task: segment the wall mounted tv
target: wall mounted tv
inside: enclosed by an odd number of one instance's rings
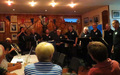
[[[78,18],[64,18],[64,21],[67,23],[77,23]]]

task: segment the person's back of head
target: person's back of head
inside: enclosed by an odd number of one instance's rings
[[[37,57],[40,62],[50,62],[52,58],[54,51],[54,46],[50,43],[44,42],[42,42],[38,44],[35,50]]]
[[[107,49],[107,48],[103,43],[95,41],[96,42],[90,42],[88,45],[88,52],[93,60],[98,62],[102,62],[106,60],[108,56]]]

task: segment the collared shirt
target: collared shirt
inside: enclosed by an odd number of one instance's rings
[[[62,75],[62,68],[59,66],[50,62],[40,62],[32,64],[26,66],[24,71],[25,73],[25,75]]]
[[[48,36],[44,35],[42,36],[43,40],[44,41],[48,41],[52,40],[52,36],[49,34]]]
[[[119,49],[120,49],[120,26],[118,29],[114,31],[113,36],[113,42],[114,48]]]
[[[18,38],[19,43],[24,43],[26,40],[26,35],[23,33],[21,33],[21,34]],[[20,33],[19,31],[18,34]],[[26,32],[25,31],[25,33],[26,33]]]
[[[32,34],[32,32],[30,35],[31,41],[38,41],[36,40],[41,39],[40,35],[37,33]]]
[[[76,31],[73,30],[72,32],[68,31],[65,35],[67,35],[67,36],[70,40],[74,40],[75,43],[75,40],[78,36],[76,32]]]
[[[31,45],[34,46],[36,46],[37,43],[35,42],[38,41],[38,39],[41,39],[40,35],[37,33],[32,34],[31,32],[30,37]]]
[[[88,75],[120,75],[120,67],[118,62],[110,59],[108,57],[107,61],[108,60],[107,62],[102,62],[97,64],[92,68],[89,70]]]
[[[64,36],[62,35],[57,36],[59,35],[57,35],[55,39],[56,44],[57,43],[60,43],[63,38],[64,40]]]
[[[56,39],[57,35],[57,31],[52,31],[53,32],[50,32],[51,37],[54,41]]]
[[[90,36],[88,31],[86,34],[84,33],[81,34],[81,38],[89,38]]]
[[[98,38],[102,37],[102,35],[100,31],[101,30],[96,29],[98,30],[94,32],[94,30],[91,30],[90,35],[90,37],[94,38]]]

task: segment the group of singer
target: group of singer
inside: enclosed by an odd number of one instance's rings
[[[18,69],[19,69],[23,66],[19,63],[14,64],[12,63],[8,63],[9,60],[10,62],[13,56],[12,55],[16,54],[13,52],[20,52],[23,54],[26,49],[26,42],[29,41],[31,42],[31,47],[35,47],[36,48],[35,51],[39,61],[37,64],[41,64],[47,66],[44,64],[48,64],[52,65],[54,64],[48,63],[51,61],[54,51],[54,47],[56,51],[63,53],[67,53],[68,59],[68,60],[72,58],[72,57],[76,57],[81,54],[79,54],[79,48],[82,49],[83,58],[86,62],[91,63],[91,60],[89,60],[89,56],[90,57],[99,65],[97,65],[93,68],[91,68],[88,74],[88,75],[92,75],[93,71],[96,73],[101,72],[99,71],[95,71],[93,70],[98,70],[103,68],[96,69],[94,68],[102,66],[103,67],[102,65],[106,65],[103,69],[109,69],[106,67],[110,67],[111,64],[112,66],[112,68],[115,75],[116,72],[116,75],[120,74],[117,65],[119,63],[115,62],[118,61],[120,64],[120,32],[119,21],[117,20],[113,20],[112,25],[113,26],[115,30],[113,31],[110,26],[109,24],[106,24],[103,37],[99,29],[97,29],[97,23],[93,23],[92,26],[93,28],[94,29],[89,32],[88,31],[88,27],[84,27],[81,36],[81,38],[78,38],[78,36],[72,25],[71,24],[68,28],[68,32],[63,35],[62,34],[60,29],[55,26],[54,25],[54,30],[51,32],[49,32],[49,29],[46,29],[46,33],[45,34],[41,36],[37,33],[36,33],[34,29],[31,30],[31,34],[28,36],[23,26],[22,28],[21,26],[20,31],[17,36],[18,38],[18,47],[17,44],[12,43],[12,41],[10,38],[6,38],[6,41],[4,42],[0,42],[0,67],[5,67],[4,68],[0,68],[0,71],[5,71],[2,73],[8,73],[8,71],[12,71]],[[30,74],[28,73],[35,74],[32,72],[35,71],[36,71],[35,67],[33,71],[32,71],[30,71],[30,69],[38,65],[33,65],[29,66],[29,64],[25,69],[25,74],[28,75]],[[55,66],[52,71],[50,68],[50,72],[53,72],[54,68],[56,72],[56,73],[55,75],[61,74],[62,70],[60,66],[56,65],[53,66]],[[117,61],[112,61],[113,60],[106,58],[109,57]],[[90,42],[92,41],[100,41],[98,42]],[[108,75],[107,73],[108,70],[106,71],[106,75]],[[50,52],[46,52],[47,49]],[[41,61],[44,62],[46,63],[41,63]],[[15,75],[17,74],[13,74],[11,75]],[[57,72],[58,72],[60,73],[57,74]],[[67,52],[64,51],[67,50]],[[46,53],[46,55],[43,54]],[[110,74],[111,72],[108,72]],[[58,68],[55,67],[60,67]],[[11,57],[10,59],[10,55]],[[110,63],[114,63],[112,64]],[[116,68],[115,70],[114,68]],[[47,70],[46,72],[48,72]],[[43,42],[44,41],[46,42]],[[42,52],[44,53],[41,53]]]
[[[85,44],[83,41],[78,42],[78,36],[75,30],[74,30],[72,25],[71,24],[68,28],[68,32],[63,35],[61,32],[61,30],[55,26],[54,25],[53,31],[50,32],[49,29],[46,29],[45,34],[41,36],[37,33],[36,33],[34,29],[31,30],[31,34],[28,36],[23,27],[20,28],[20,31],[17,36],[18,38],[19,43],[18,44],[21,50],[21,52],[24,52],[26,47],[26,41],[30,40],[31,42],[31,46],[36,47],[38,43],[42,42],[43,41],[52,42],[58,52],[65,52],[64,48],[66,43],[67,43],[68,47],[68,55],[69,57],[76,56],[77,56],[77,50],[76,46],[80,46],[83,50],[83,54],[87,54],[87,45],[89,42]],[[88,27],[84,27],[83,30],[82,35],[81,33],[81,38],[89,38],[91,40],[95,41],[99,41],[100,38],[104,39],[108,49],[108,56],[113,58],[119,62],[120,62],[120,57],[119,59],[120,55],[120,33],[119,22],[116,20],[115,19],[112,23],[112,24],[115,29],[115,31],[112,30],[110,25],[108,24],[107,23],[105,27],[106,29],[104,30],[103,37],[100,31],[97,27],[97,23],[94,23],[92,24],[93,30],[92,29],[89,33],[88,31]],[[65,39],[69,41],[73,40],[73,43],[69,42],[66,42],[64,41]],[[111,53],[115,53],[113,54],[111,56]]]

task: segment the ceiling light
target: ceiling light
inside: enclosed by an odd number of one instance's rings
[[[76,12],[75,10],[74,12]]]
[[[12,10],[15,11],[15,9]]]
[[[47,12],[47,10],[44,11]]]
[[[10,5],[14,2],[9,0],[7,1],[8,5]]]
[[[35,6],[36,2],[34,2],[34,0],[31,2],[28,3],[32,5],[30,6]]]
[[[51,7],[55,7],[56,4],[58,4],[53,1],[53,2],[49,4],[53,6]]]
[[[72,3],[71,4],[67,4],[72,8],[77,4]]]

